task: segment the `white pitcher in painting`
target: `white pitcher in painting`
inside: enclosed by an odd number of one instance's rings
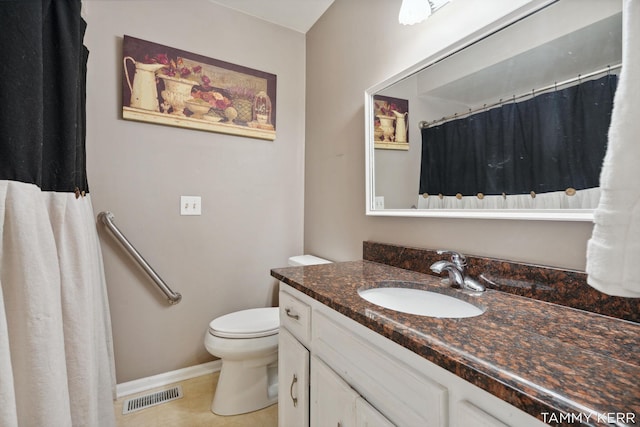
[[[393,110],[396,119],[395,142],[400,143],[407,143],[407,131],[405,119],[408,113],[408,112],[403,113]]]
[[[166,65],[155,63],[148,64],[135,61],[131,56],[126,56],[123,61],[126,79],[131,92],[130,107],[159,112],[159,108],[158,95],[156,83],[156,72]],[[135,72],[132,84],[127,68],[127,59],[135,64]]]

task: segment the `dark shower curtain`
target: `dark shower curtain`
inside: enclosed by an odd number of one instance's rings
[[[111,331],[102,260],[87,183],[85,164],[85,78],[88,50],[82,45],[86,23],[81,16],[81,0],[2,0],[0,4],[0,144],[0,426],[115,426],[112,401],[114,381]]]
[[[568,188],[579,190],[598,186],[600,171],[605,151],[617,76],[608,75],[599,79],[589,81],[564,89],[541,94],[525,101],[506,103],[499,107],[422,130],[422,157],[419,193],[472,196],[481,193],[486,195],[544,193],[564,190]]]

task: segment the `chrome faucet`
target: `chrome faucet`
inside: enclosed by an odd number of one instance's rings
[[[464,285],[464,276],[462,270],[455,263],[448,261],[441,260],[432,264],[430,268],[434,273],[440,274],[444,271],[448,271],[450,283],[453,286],[462,288]]]
[[[443,260],[437,261],[430,266],[430,269],[435,273],[440,274],[444,271],[448,272],[451,286],[463,289],[480,292],[485,291],[485,287],[480,283],[465,274],[464,270],[466,266],[466,258],[464,255],[454,251],[442,250],[438,250],[437,254],[451,254],[451,261],[445,261]]]
[[[458,252],[449,250],[437,250],[437,254],[441,255],[446,254],[450,254],[451,256],[451,262],[455,264],[460,270],[463,274],[464,272],[464,268],[465,268],[467,264],[465,255],[462,254]]]

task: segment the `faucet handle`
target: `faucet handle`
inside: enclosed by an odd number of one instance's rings
[[[446,254],[450,254],[451,256],[451,261],[458,267],[462,270],[467,264],[466,261],[466,257],[462,254],[458,252],[450,250],[437,250],[437,254],[441,255]]]

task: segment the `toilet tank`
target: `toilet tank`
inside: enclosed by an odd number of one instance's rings
[[[331,261],[311,255],[300,255],[296,256],[290,257],[288,262],[289,266],[304,266],[320,264],[324,264],[331,263]]]

